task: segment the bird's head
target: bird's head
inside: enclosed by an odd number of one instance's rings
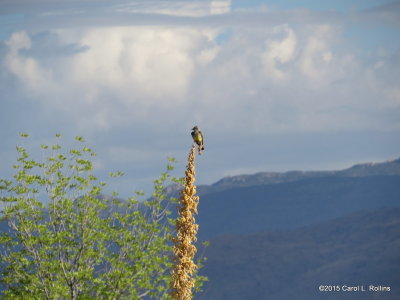
[[[198,128],[199,127],[195,126],[191,129],[194,130],[198,130]]]

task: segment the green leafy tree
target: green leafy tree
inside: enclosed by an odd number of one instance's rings
[[[139,299],[145,297],[159,299],[169,299],[168,290],[170,281],[171,253],[170,233],[174,222],[169,216],[169,204],[175,200],[165,195],[164,190],[166,183],[178,180],[170,176],[173,166],[169,163],[166,170],[154,183],[154,192],[150,200],[140,202],[133,197],[125,201],[117,199],[117,193],[110,197],[103,196],[102,191],[106,183],[99,181],[93,173],[92,157],[96,155],[84,142],[81,137],[76,137],[79,147],[65,153],[59,143],[51,146],[42,145],[43,158],[41,162],[31,159],[26,149],[22,147],[17,147],[19,156],[14,167],[16,171],[12,180],[0,179],[0,191],[1,225],[8,228],[0,237],[2,299]],[[116,177],[124,175],[119,172],[110,175]],[[61,135],[56,135],[58,142]],[[143,196],[140,192],[135,196]]]

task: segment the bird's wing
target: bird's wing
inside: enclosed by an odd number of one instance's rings
[[[199,134],[201,138],[201,144],[203,145],[204,144],[204,140],[203,135],[201,131],[199,131]]]

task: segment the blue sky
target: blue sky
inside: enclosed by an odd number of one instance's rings
[[[66,147],[74,145],[73,137],[80,134],[98,154],[95,161],[96,173],[104,178],[109,171],[120,170],[125,173],[124,179],[112,184],[125,197],[137,189],[149,190],[153,179],[164,169],[167,157],[175,157],[178,161],[176,176],[182,175],[191,141],[190,129],[197,124],[205,134],[205,152],[198,160],[198,184],[210,184],[224,176],[265,171],[340,169],[361,162],[395,159],[400,155],[400,2],[364,0],[344,1],[202,1],[5,0],[0,3],[0,102],[0,164],[3,174],[9,175],[15,159],[15,145],[20,143],[18,134],[25,131],[31,135],[31,143],[24,142],[33,150],[43,143],[51,142],[55,133],[62,133]]]

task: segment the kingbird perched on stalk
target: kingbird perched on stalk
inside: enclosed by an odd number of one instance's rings
[[[197,126],[196,126],[192,128],[192,130],[191,135],[193,139],[198,146],[198,151],[199,155],[201,155],[201,151],[204,150],[203,141],[204,143],[203,135],[201,131],[199,130]]]

